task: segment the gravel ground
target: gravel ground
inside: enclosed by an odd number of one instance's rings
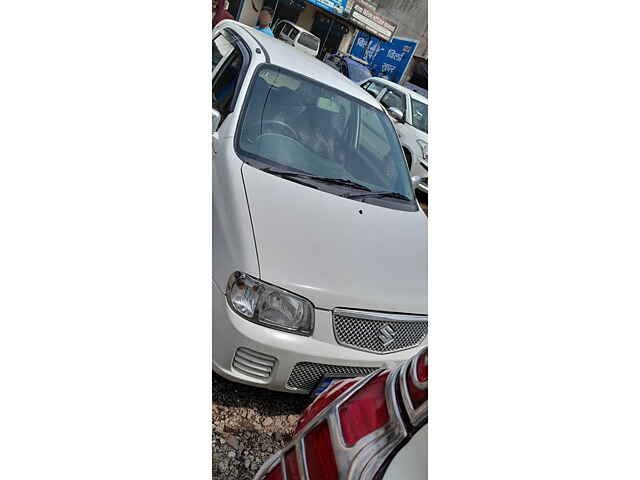
[[[223,480],[251,480],[259,468],[269,456],[282,448],[291,439],[298,417],[310,402],[309,396],[280,393],[229,382],[214,373],[212,386],[213,392],[212,404],[213,432],[213,478]]]

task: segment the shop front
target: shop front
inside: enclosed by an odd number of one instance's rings
[[[238,21],[252,26],[256,24],[259,11],[263,6],[272,8],[274,12],[273,26],[279,20],[288,20],[311,32],[321,40],[318,58],[323,60],[326,55],[340,51],[347,52],[355,31],[355,27],[349,23],[345,16],[347,0],[235,0],[244,4],[239,9]]]
[[[351,48],[350,54],[367,62],[373,75],[379,77],[384,78],[397,83],[401,83],[410,64],[418,42],[414,40],[396,37],[389,41],[383,41],[379,38],[365,31],[359,31],[356,36]]]

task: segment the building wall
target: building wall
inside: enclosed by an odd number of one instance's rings
[[[398,27],[395,36],[418,41],[418,45],[415,54],[422,57],[427,57],[427,30],[428,0],[363,0],[367,3],[378,13],[397,23]],[[351,9],[352,0],[349,0],[347,8]]]
[[[310,30],[312,25],[313,25],[314,17],[318,9],[311,5],[307,4],[305,9],[299,16],[297,24],[301,27],[307,30]]]
[[[392,19],[398,23],[398,29],[395,36],[416,40],[419,42],[418,46],[416,50],[416,55],[422,56],[426,56],[427,48],[427,19],[428,9],[427,0],[377,0],[377,12],[387,17]]]
[[[251,0],[245,0],[243,6],[242,11],[238,20],[240,22],[246,25],[253,26],[257,24],[258,16],[259,12],[256,12],[253,8]],[[263,0],[254,0],[255,5],[259,10],[263,4]]]
[[[339,51],[343,53],[349,53],[350,48],[352,42],[355,35],[356,30],[353,25],[349,25],[349,33],[345,34],[339,47]]]

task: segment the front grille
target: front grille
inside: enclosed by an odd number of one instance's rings
[[[271,377],[271,375],[277,359],[271,356],[254,351],[244,347],[239,347],[236,352],[233,361],[233,368],[249,376],[256,378],[265,380]]]
[[[287,384],[287,388],[309,392],[316,386],[323,376],[334,376],[338,377],[347,376],[355,377],[364,376],[378,369],[378,367],[357,367],[330,365],[308,362],[302,362],[296,364],[289,377]]]
[[[402,315],[354,311],[350,310],[336,309],[333,313],[333,322],[336,339],[339,344],[359,350],[381,354],[395,352],[415,347],[421,344],[427,336],[427,317],[416,315]]]

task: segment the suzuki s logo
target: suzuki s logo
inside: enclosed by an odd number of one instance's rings
[[[388,323],[379,330],[379,334],[377,338],[379,339],[383,346],[387,346],[391,344],[395,339],[396,332]]]

